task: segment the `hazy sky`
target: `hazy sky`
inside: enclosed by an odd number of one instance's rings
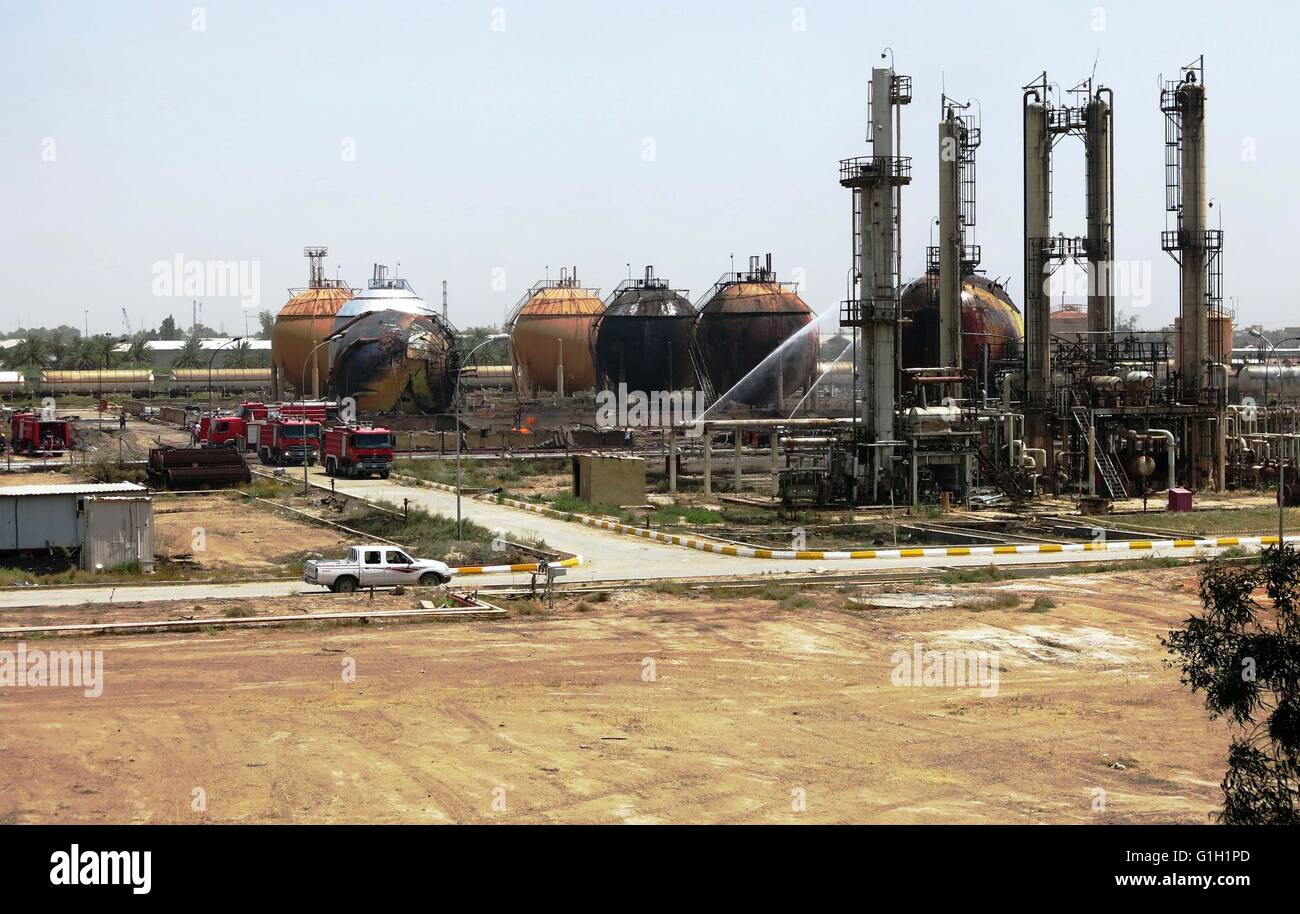
[[[152,326],[169,312],[188,325],[191,296],[155,296],[156,261],[242,261],[260,272],[260,307],[275,310],[306,277],[303,245],[329,245],[328,270],[360,287],[375,261],[393,263],[432,304],[449,281],[452,321],[461,326],[497,321],[531,283],[569,263],[604,292],[647,263],[695,296],[746,255],[771,251],[782,278],[800,275],[815,311],[843,299],[849,260],[849,193],[837,185],[837,159],[865,154],[866,83],[885,45],[914,82],[914,103],[904,110],[903,153],[913,157],[914,183],[904,191],[904,274],[920,272],[937,204],[937,127],[940,93],[978,100],[982,110],[977,241],[989,275],[1007,277],[1016,302],[1022,299],[1021,87],[1044,70],[1066,90],[1092,73],[1116,93],[1117,257],[1150,276],[1150,305],[1140,310],[1143,325],[1160,326],[1174,315],[1177,268],[1158,246],[1164,222],[1163,127],[1158,80],[1204,52],[1208,90],[1209,186],[1225,229],[1225,296],[1238,299],[1243,322],[1300,323],[1280,271],[1292,268],[1300,232],[1299,119],[1286,107],[1299,76],[1300,15],[1292,3],[1139,2],[654,2],[197,2],[0,2],[0,75],[7,99],[0,123],[0,262],[9,287],[0,326],[90,322],[91,332],[122,332],[121,309]],[[1069,137],[1058,144],[1053,231],[1084,235],[1083,146]],[[245,313],[236,298],[204,295],[204,323],[242,331]]]

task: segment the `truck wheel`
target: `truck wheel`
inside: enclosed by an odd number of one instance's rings
[[[380,472],[380,477],[383,479],[388,479],[390,476],[390,470],[384,470]]]
[[[449,579],[437,572],[431,571],[421,575],[419,579],[419,585],[428,587],[439,586],[446,583]]]
[[[354,577],[348,576],[340,576],[334,583],[330,589],[337,593],[351,593],[357,590],[358,582]]]
[[[271,462],[269,452],[266,448],[262,447],[259,451],[259,456],[260,462],[264,465],[270,465]]]

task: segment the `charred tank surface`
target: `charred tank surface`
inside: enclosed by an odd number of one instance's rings
[[[354,397],[358,410],[366,413],[401,412],[419,414],[444,413],[452,401],[458,365],[455,329],[440,316],[428,308],[405,280],[387,277],[387,268],[377,263],[368,288],[349,301],[336,315],[334,331],[339,337],[330,344],[330,390],[335,397]]]
[[[509,323],[511,356],[518,390],[557,391],[560,370],[562,365],[565,394],[596,387],[596,369],[591,346],[592,325],[604,308],[597,291],[579,286],[575,268],[573,274],[562,269],[560,280],[539,282],[530,289],[516,306]]]
[[[328,346],[319,346],[312,355],[312,349],[329,337],[333,330],[336,315],[354,293],[342,281],[324,279],[323,260],[327,253],[326,247],[307,247],[305,253],[311,263],[308,289],[290,290],[291,298],[277,314],[272,331],[272,357],[281,377],[299,393],[318,395],[324,391],[330,368]],[[308,369],[304,378],[304,366]]]
[[[986,344],[990,361],[1019,358],[1023,350],[1024,326],[1020,312],[1002,286],[979,274],[967,274],[962,283],[962,366],[971,371],[982,364]],[[927,274],[907,284],[900,297],[904,321],[901,338],[902,368],[941,367],[939,352],[939,316],[937,275]]]
[[[721,398],[731,391],[730,400],[751,406],[766,406],[810,384],[816,369],[819,339],[814,330],[787,346],[771,369],[746,377],[778,348],[815,319],[812,311],[797,293],[794,285],[776,281],[769,254],[765,266],[759,266],[759,257],[751,257],[749,272],[724,274],[714,286],[701,310],[695,326],[695,344],[715,397]],[[731,389],[747,378],[735,391]]]
[[[671,289],[667,281],[654,277],[653,267],[647,266],[644,279],[623,282],[607,300],[604,311],[593,324],[593,352],[600,384],[604,389],[616,389],[621,382],[630,390],[649,391],[681,390],[695,387],[696,377],[692,356],[692,328],[697,312],[683,292]]]

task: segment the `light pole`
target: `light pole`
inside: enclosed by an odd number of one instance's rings
[[[212,377],[213,366],[216,354],[224,347],[233,343],[237,343],[241,341],[243,337],[236,337],[222,343],[214,349],[210,357],[208,369],[209,415],[209,441],[211,441],[212,431],[212,424],[215,416],[213,398],[214,400]]]
[[[475,353],[487,344],[509,338],[509,334],[500,333],[491,335],[472,349],[457,369],[453,397],[454,406],[456,445],[455,461],[456,517],[456,538],[459,543],[462,537],[461,482],[461,443],[460,414],[459,410],[460,402],[460,384],[465,365],[470,363]]]
[[[114,350],[110,348],[106,356],[105,361],[101,362],[97,375],[98,379],[97,384],[97,430],[102,432],[102,420],[104,409],[103,386],[103,375],[104,371],[108,370],[108,360]],[[113,341],[114,348],[119,343],[126,342],[129,338],[123,337]]]
[[[1278,490],[1278,547],[1280,556],[1284,541],[1284,518],[1285,496],[1284,492],[1286,451],[1284,434],[1279,433]],[[1259,330],[1252,328],[1247,332],[1252,336],[1268,344],[1271,354],[1277,362],[1279,370],[1279,398],[1281,398],[1282,390],[1283,366],[1280,358],[1277,354],[1275,345]],[[1267,362],[1265,368],[1265,377],[1267,382],[1268,372]]]
[[[306,437],[306,389],[307,367],[317,350],[323,346],[339,338],[343,333],[336,332],[323,339],[312,348],[304,361],[301,379],[303,410],[303,467],[304,487],[303,494],[309,492],[307,446]]]

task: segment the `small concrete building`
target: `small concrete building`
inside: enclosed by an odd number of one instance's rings
[[[646,466],[643,458],[620,455],[591,453],[572,456],[573,478],[572,494],[592,504],[619,506],[642,505],[646,503]]]
[[[46,551],[56,549],[71,551],[80,550],[80,566],[87,570],[101,570],[137,563],[143,571],[152,571],[154,563],[154,525],[152,503],[146,487],[131,483],[88,483],[60,485],[27,485],[0,487],[0,552]]]

